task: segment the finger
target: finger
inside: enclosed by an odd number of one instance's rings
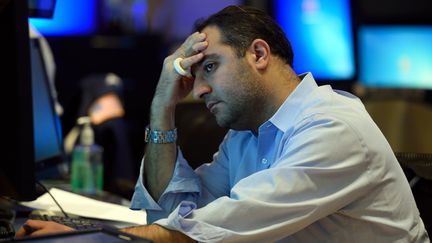
[[[47,227],[36,231],[31,234],[31,236],[37,236],[49,234],[54,234],[67,232],[72,231],[75,229],[66,226],[64,225],[58,224],[54,226],[52,225]]]
[[[25,222],[25,225],[27,225],[33,229],[34,230],[40,229],[44,227],[46,227],[47,223],[48,225],[50,221],[34,220],[33,220],[30,219]]]
[[[60,224],[52,221],[39,221],[41,222],[37,222],[37,224],[43,223],[43,225],[37,225],[42,227],[40,227],[34,230],[35,231],[30,234],[32,236],[36,236],[48,234],[54,234],[64,232],[73,231],[74,229],[69,227],[65,225]]]
[[[200,50],[196,50],[192,47],[197,43],[204,42],[206,38],[206,34],[202,33],[195,32],[195,33],[188,37],[184,43],[183,43],[179,49],[179,55],[177,56],[187,57],[197,53]]]
[[[23,226],[18,231],[16,235],[18,237],[27,235],[31,235],[31,236],[62,232],[69,231],[73,230],[73,228],[51,221],[31,220],[27,220]]]
[[[18,237],[22,237],[27,235],[27,230],[24,229],[24,227],[20,227],[18,231],[16,231],[15,236]]]
[[[47,221],[31,220],[29,219],[24,223],[22,227],[20,227],[18,231],[16,233],[16,237],[20,237],[32,234],[35,231],[43,227],[43,226],[46,222]]]
[[[206,34],[204,33],[196,32],[191,35],[184,41],[183,45],[187,45],[190,46],[197,42],[200,42],[205,40],[206,38]]]
[[[208,43],[207,41],[204,41],[196,43],[192,46],[193,51],[196,53],[200,52],[204,50],[208,47]]]
[[[186,70],[189,70],[189,77],[192,77],[191,71],[191,67],[202,60],[204,56],[204,54],[202,53],[198,53],[198,54],[185,58],[184,59],[180,61],[180,65]]]

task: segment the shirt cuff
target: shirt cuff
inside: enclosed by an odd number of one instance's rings
[[[169,229],[179,231],[193,239],[202,242],[217,242],[221,241],[231,233],[227,230],[207,223],[202,221],[198,221],[188,217],[188,216],[192,216],[194,210],[197,209],[197,205],[193,202],[189,201],[182,201],[174,211],[166,218],[160,219],[154,223],[162,226]]]

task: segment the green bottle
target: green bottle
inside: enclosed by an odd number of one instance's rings
[[[78,120],[78,124],[83,126],[82,129],[80,139],[80,143],[74,147],[72,154],[71,177],[71,186],[73,192],[84,194],[96,194],[102,192],[103,188],[103,159],[102,161],[103,148],[99,145],[94,143],[94,133],[91,127],[91,121],[89,117],[80,117]]]

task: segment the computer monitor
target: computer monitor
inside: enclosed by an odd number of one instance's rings
[[[277,22],[281,25],[292,45],[294,52],[294,68],[297,73],[302,73],[307,71],[311,71],[318,82],[347,81],[354,81],[356,77],[356,69],[353,38],[351,6],[349,0],[275,0],[273,3],[273,14]]]
[[[8,0],[10,1],[0,1],[0,32],[2,36],[0,44],[0,81],[3,93],[0,96],[0,100],[2,108],[2,130],[1,137],[4,145],[0,146],[0,196],[7,197],[22,201],[35,199],[36,195],[35,176],[34,142],[33,133],[33,113],[30,63],[29,40],[27,9],[27,1]]]
[[[32,38],[30,41],[30,45],[32,88],[33,120],[35,157],[36,167],[36,175],[37,179],[46,179],[52,177],[57,177],[61,176],[58,166],[64,162],[64,154],[62,134],[60,118],[55,111],[54,104],[54,100],[51,94],[47,71],[43,57],[41,48],[39,38]]]
[[[432,25],[388,25],[372,25],[360,26],[358,33],[359,76],[360,83],[366,87],[377,88],[395,88],[418,89],[432,89]]]
[[[63,149],[60,119],[54,108],[54,101],[49,86],[49,82],[43,57],[38,38],[29,40],[27,6],[25,1],[10,1],[0,11],[0,31],[5,37],[0,48],[0,61],[1,65],[0,74],[0,80],[5,92],[1,97],[3,124],[2,137],[6,145],[0,148],[0,152],[3,156],[0,160],[0,195],[23,201],[36,199],[36,180],[46,178],[50,176],[57,176],[56,166],[63,162]]]

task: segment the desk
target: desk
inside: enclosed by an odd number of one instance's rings
[[[129,206],[131,201],[120,196],[106,191],[103,191],[99,193],[94,195],[81,194],[84,196],[92,198],[96,200],[113,203],[116,204],[125,206]],[[62,190],[72,192],[70,184],[68,180],[44,180],[40,182],[48,189],[48,190],[52,188],[58,188]]]
[[[132,225],[142,225],[146,224],[146,212],[141,210],[137,211],[129,210],[129,205],[125,206],[120,204],[103,201],[98,200],[56,188],[49,189],[51,195],[45,194],[41,196],[36,200],[31,202],[26,202],[20,203],[26,206],[43,210],[56,211],[60,211],[59,207],[53,200],[51,196],[52,195],[65,211],[69,214],[77,215],[83,217],[88,218],[132,223]]]

